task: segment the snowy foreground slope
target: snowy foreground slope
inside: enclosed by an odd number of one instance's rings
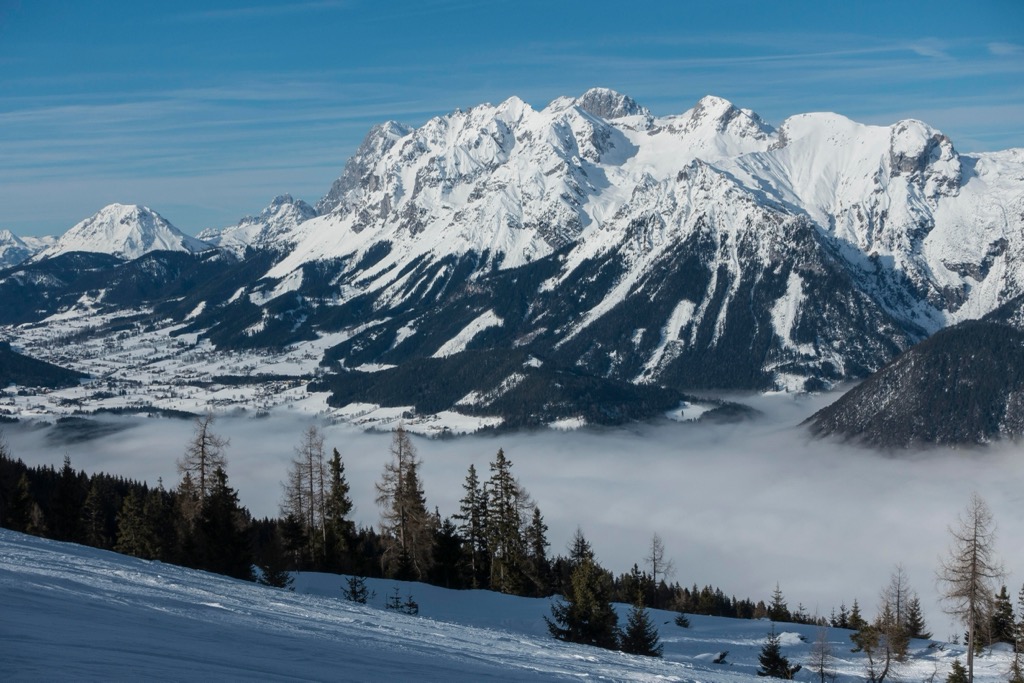
[[[653,612],[665,646],[665,658],[657,660],[556,642],[546,635],[542,615],[550,613],[548,600],[516,598],[483,591],[450,591],[424,585],[381,580],[367,582],[378,593],[371,607],[347,603],[340,595],[341,577],[306,573],[297,578],[294,593],[71,544],[44,540],[0,529],[0,659],[6,680],[172,679],[181,680],[444,680],[448,681],[580,679],[627,681],[692,681],[723,682],[756,680],[756,659],[769,623],[693,616],[689,630],[674,626],[671,612]],[[943,680],[953,658],[963,652],[958,646],[928,648],[926,641],[915,641],[911,658],[901,671],[901,680]],[[863,667],[859,655],[850,654],[847,631],[830,630],[840,681],[861,680]],[[780,624],[784,653],[793,661],[804,661],[816,633],[816,627]],[[980,657],[975,664],[977,681],[1000,681],[1009,665],[1009,654],[998,652]],[[406,616],[379,608],[395,585],[418,601],[421,616]],[[711,659],[728,650],[727,664],[713,664]],[[805,669],[796,678],[810,681],[813,675]]]

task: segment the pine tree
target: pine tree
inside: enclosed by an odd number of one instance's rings
[[[222,467],[217,467],[212,474],[212,483],[198,524],[199,556],[202,569],[248,580],[252,580],[252,553],[249,540],[249,521],[248,512],[240,506],[237,492],[229,486],[227,475]]]
[[[832,627],[836,628],[849,629],[849,615],[845,603],[841,603],[838,614],[836,614],[834,610],[830,622]]]
[[[113,497],[107,489],[104,478],[95,475],[92,479],[89,490],[82,507],[82,517],[81,521],[84,543],[93,547],[108,549],[112,547],[113,541],[108,530],[108,507]]]
[[[325,505],[325,526],[327,569],[338,569],[341,565],[341,557],[348,549],[355,532],[355,524],[348,518],[354,508],[349,494],[350,488],[345,476],[344,465],[338,449],[334,448],[328,466],[328,490]]]
[[[867,624],[861,613],[857,599],[855,597],[851,608],[848,620],[848,628],[855,631],[858,631],[864,628]]]
[[[791,680],[794,674],[801,669],[801,665],[790,666],[789,660],[782,654],[780,638],[776,632],[773,624],[759,655],[760,666],[756,675],[763,677],[772,677],[787,680]]]
[[[174,519],[173,505],[171,497],[163,487],[161,479],[157,487],[150,490],[143,504],[143,519],[149,536],[153,558],[165,561],[173,560],[173,552],[176,545],[176,533]]]
[[[495,461],[490,464],[491,476],[487,486],[487,537],[491,571],[490,580],[490,589],[505,593],[516,594],[522,592],[524,581],[525,552],[520,511],[520,505],[523,499],[522,492],[511,472],[512,463],[505,456],[503,450],[499,449]]]
[[[460,522],[458,529],[460,535],[464,540],[464,546],[468,561],[472,588],[489,588],[490,573],[486,524],[487,506],[487,497],[479,481],[474,465],[470,464],[463,488],[465,492],[460,502],[459,512],[452,517]]]
[[[916,594],[911,597],[907,607],[905,626],[911,638],[918,639],[929,639],[933,636],[927,629],[918,596]]]
[[[772,594],[770,605],[768,608],[768,618],[773,621],[778,622],[790,622],[791,616],[779,585],[778,582]]]
[[[70,457],[65,455],[62,467],[60,471],[54,491],[49,520],[49,531],[54,539],[63,541],[78,542],[82,540],[82,529],[81,520],[82,508],[87,492],[83,484],[85,478],[84,474],[80,477],[71,465]]]
[[[957,658],[952,664],[951,670],[946,679],[946,683],[968,683],[969,679],[968,671],[967,671]]]
[[[152,545],[152,537],[148,532],[143,514],[143,507],[135,490],[133,488],[123,500],[121,510],[118,516],[117,542],[113,549],[117,552],[145,559],[153,558]]]
[[[257,565],[260,570],[260,576],[258,580],[260,584],[278,588],[292,589],[294,580],[287,568],[285,554],[279,532],[275,524],[269,537],[263,545],[261,561]]]
[[[610,601],[610,586],[593,559],[585,556],[573,569],[568,587],[562,599],[551,604],[552,618],[544,617],[551,635],[560,640],[612,649],[616,649],[618,645],[617,615]]]
[[[366,604],[368,600],[373,598],[376,594],[368,589],[364,577],[352,575],[346,578],[346,587],[342,588],[343,596],[348,600],[360,604]],[[397,597],[397,587],[395,593]]]
[[[378,505],[382,507],[381,526],[384,548],[381,559],[383,571],[394,578],[421,580],[429,573],[434,533],[434,517],[427,511],[425,496],[419,481],[418,470],[420,465],[409,437],[403,426],[399,425],[394,434],[391,450],[393,460],[386,464],[381,480],[376,485]]]
[[[1013,610],[1013,606],[1006,586],[1002,585],[1000,591],[995,596],[990,621],[990,635],[991,643],[1006,643],[1014,646],[1016,640],[1015,636],[1016,626]]]
[[[662,657],[663,646],[659,641],[659,635],[644,605],[643,593],[638,590],[636,599],[629,614],[626,627],[621,638],[621,650],[626,653],[654,657]]]
[[[445,518],[436,528],[432,555],[433,564],[430,574],[430,584],[452,589],[463,589],[462,553],[463,539],[459,536],[457,528],[451,518]],[[435,518],[440,514],[435,509]]]
[[[547,548],[549,544],[547,540],[547,534],[548,528],[538,507],[534,505],[530,523],[525,530],[524,540],[527,554],[526,560],[527,574],[534,586],[533,595],[543,596],[548,594],[551,578],[551,568],[547,556]]]
[[[32,518],[32,513],[35,502],[32,497],[30,489],[30,483],[26,472],[22,472],[11,498],[8,504],[4,521],[4,526],[15,531],[27,532]]]

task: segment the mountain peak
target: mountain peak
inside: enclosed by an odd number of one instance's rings
[[[650,115],[649,111],[630,97],[608,88],[596,87],[588,90],[582,95],[574,100],[574,104],[584,111],[604,119],[613,119],[635,115]]]
[[[237,225],[219,229],[208,229],[200,233],[198,237],[211,244],[231,251],[242,256],[248,247],[263,248],[283,247],[288,241],[287,235],[298,225],[318,215],[316,209],[304,201],[286,193],[275,197],[259,215],[243,217]]]
[[[0,268],[4,268],[16,265],[28,258],[32,255],[33,251],[25,242],[8,230],[2,229],[0,232]]]
[[[762,138],[773,133],[773,128],[766,123],[753,111],[736,107],[733,103],[726,99],[712,95],[706,95],[700,99],[690,111],[689,129],[693,130],[707,126],[713,129],[714,133],[723,133],[728,130],[732,130],[744,136]]]
[[[105,253],[127,259],[134,259],[152,251],[164,250],[196,252],[209,247],[204,242],[184,234],[156,212],[142,205],[113,203],[104,207],[91,217],[73,226],[52,246],[42,251],[33,258],[39,260],[74,251]]]
[[[345,203],[346,195],[350,192],[357,191],[368,180],[373,164],[385,154],[398,140],[412,132],[411,128],[392,120],[388,120],[371,128],[358,148],[345,165],[341,176],[334,182],[326,195],[317,202],[315,209],[320,216],[330,213]]]

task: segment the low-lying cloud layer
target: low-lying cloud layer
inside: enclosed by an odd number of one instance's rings
[[[777,581],[794,609],[800,602],[809,612],[827,616],[832,608],[857,598],[865,614],[873,616],[879,592],[897,563],[902,563],[921,598],[936,638],[959,632],[940,610],[934,572],[948,545],[949,530],[975,490],[990,504],[998,525],[997,551],[1010,572],[1006,582],[1014,596],[1024,580],[1024,462],[1020,446],[1003,445],[983,450],[942,450],[882,454],[854,447],[810,440],[798,423],[834,396],[809,399],[776,396],[751,399],[766,415],[758,421],[733,425],[660,424],[594,431],[526,433],[414,442],[423,461],[422,475],[428,504],[447,516],[457,511],[467,468],[472,462],[484,479],[497,449],[504,448],[514,471],[540,507],[550,528],[551,554],[563,553],[577,525],[588,535],[602,564],[619,573],[644,560],[652,533],[662,536],[681,584],[714,585],[740,598],[767,599]],[[44,430],[9,426],[5,436],[13,453],[28,463],[59,465],[66,452],[77,469],[108,472],[173,486],[179,481],[175,465],[193,431],[189,421],[139,419],[128,429],[90,441],[55,445]],[[216,431],[230,438],[229,477],[245,505],[258,517],[276,515],[285,473],[306,422],[286,414],[266,419],[221,418]],[[380,520],[372,488],[389,456],[390,435],[363,433],[346,426],[327,426],[326,445],[342,452],[359,525],[375,525]]]

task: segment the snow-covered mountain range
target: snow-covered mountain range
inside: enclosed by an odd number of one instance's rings
[[[361,392],[385,404],[429,363],[435,383],[451,389],[425,406],[501,412],[500,403],[535,402],[562,377],[587,378],[554,412],[569,417],[576,394],[671,389],[815,389],[872,372],[905,348],[950,324],[981,316],[1024,291],[1024,150],[961,154],[946,135],[917,120],[870,127],[831,113],[799,114],[774,127],[750,111],[709,95],[681,114],[657,117],[627,96],[605,89],[594,89],[577,98],[558,98],[539,111],[516,97],[431,119],[418,129],[391,122],[374,127],[316,208],[284,195],[256,217],[201,236],[235,258],[230,287],[222,283],[224,267],[211,268],[172,306],[155,301],[164,285],[151,283],[134,307],[156,306],[166,323],[224,349],[280,348],[315,339],[332,339],[321,360],[331,378],[320,385],[352,400]],[[131,258],[154,244],[196,252],[200,243],[144,236],[163,224],[145,209],[124,223],[124,207],[109,207],[31,259],[31,269],[75,248]],[[617,416],[622,401],[612,400],[595,408]],[[146,224],[129,239],[112,227]],[[84,235],[99,236],[104,248],[88,248]],[[24,287],[25,272],[0,280],[0,291],[12,278]],[[672,396],[646,397],[659,407]],[[78,300],[83,291],[49,299]],[[40,309],[37,320],[57,311]]]

